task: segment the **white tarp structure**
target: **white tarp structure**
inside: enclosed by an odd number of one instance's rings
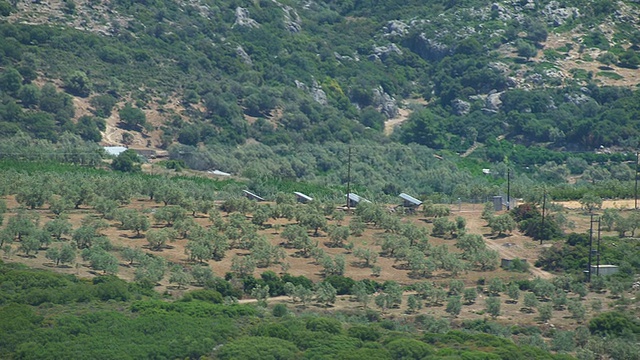
[[[103,148],[108,155],[114,156],[118,156],[125,151],[129,149],[128,148],[123,146],[105,146]]]

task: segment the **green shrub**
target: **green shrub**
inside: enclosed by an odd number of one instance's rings
[[[250,330],[250,334],[253,336],[269,337],[282,339],[285,340],[289,340],[293,339],[294,335],[292,331],[284,324],[276,323],[263,323]]]
[[[173,312],[182,313],[192,316],[205,318],[210,317],[226,317],[235,318],[245,316],[256,315],[256,310],[253,306],[247,305],[240,305],[236,304],[232,305],[214,304],[197,300],[188,302],[165,302],[157,300],[146,300],[142,301],[136,301],[131,304],[131,312],[138,312],[143,314],[150,313],[169,313]]]
[[[338,320],[331,318],[321,317],[313,318],[308,320],[305,327],[309,330],[317,332],[326,332],[332,334],[337,334],[341,333],[342,329],[342,324]]]
[[[330,275],[325,278],[324,282],[327,282],[333,286],[336,290],[337,295],[346,295],[351,294],[351,290],[355,282],[353,279],[339,275]]]
[[[528,272],[529,266],[529,265],[526,260],[516,258],[511,261],[511,262],[508,268],[507,269],[508,271],[521,272]]]
[[[103,301],[111,300],[126,301],[130,299],[131,295],[128,284],[124,281],[112,275],[107,276],[103,276],[108,279],[102,279],[97,281],[95,280],[103,277],[98,277],[94,278],[95,289],[96,297]]]
[[[213,290],[202,289],[200,290],[193,290],[188,292],[184,294],[181,300],[186,301],[199,300],[216,304],[220,304],[223,302],[223,298],[221,294],[217,291]]]
[[[357,338],[363,341],[377,341],[381,336],[380,331],[376,328],[372,326],[353,326],[348,329],[348,335],[351,337]]]
[[[640,321],[631,318],[625,314],[615,311],[613,312],[608,312],[602,313],[590,320],[589,325],[589,330],[595,335],[608,336],[606,335],[620,336],[626,334],[640,335]]]
[[[288,309],[286,305],[280,303],[275,305],[272,311],[272,315],[275,317],[283,317],[287,315],[288,313]]]
[[[418,340],[405,338],[401,338],[393,340],[386,344],[386,348],[390,353],[394,359],[415,359],[417,360],[422,359],[434,353],[434,351],[432,347]]]

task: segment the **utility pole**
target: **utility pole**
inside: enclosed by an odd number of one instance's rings
[[[597,246],[596,255],[597,253],[596,262],[596,267],[597,265],[596,271],[596,275],[599,276],[600,256],[600,250],[601,230],[601,220],[599,216],[597,221],[598,223],[598,227]]]
[[[592,271],[592,256],[594,252],[593,247],[593,231],[594,233],[593,225],[596,221],[598,224],[598,229],[599,227],[599,218],[596,220],[594,220],[594,216],[592,213],[590,216],[590,222],[589,243],[589,247],[588,268],[588,276],[587,281],[591,283]],[[597,258],[599,259],[599,255],[599,253]],[[599,260],[598,261],[598,266],[599,264]],[[599,240],[598,238],[598,242],[599,244]]]
[[[543,191],[543,195],[542,214],[541,226],[540,241],[540,245],[542,245],[545,234],[545,218],[546,198],[546,187]]]
[[[589,252],[588,261],[587,278],[587,282],[591,282],[591,271],[592,251],[593,231],[593,213],[590,217],[590,221],[589,242]]]
[[[350,190],[350,186],[351,176],[350,178],[351,170],[351,146],[349,146],[348,151],[348,169],[347,188],[347,212],[350,212],[350,196],[349,198]]]
[[[507,177],[507,212],[508,210],[509,212],[511,203],[510,202],[510,168],[508,168]]]
[[[635,207],[634,205],[635,210],[638,210],[638,166],[640,158],[640,152],[636,152],[636,158],[635,177],[634,197]]]

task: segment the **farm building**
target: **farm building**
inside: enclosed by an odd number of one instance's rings
[[[617,273],[619,269],[618,266],[614,265],[592,265],[591,268],[591,272],[592,276],[597,275],[605,276],[610,275]]]
[[[313,198],[304,194],[300,192],[294,192],[295,195],[298,202],[303,203],[307,203],[313,201]]]
[[[263,198],[247,190],[243,190],[245,196],[251,200],[260,201],[258,202],[265,201]]]
[[[345,196],[347,196],[348,206],[351,207],[355,207],[361,202],[371,203],[370,202],[370,201],[358,195],[353,193],[350,193]]]
[[[228,177],[232,175],[229,173],[218,170],[208,170],[207,173],[218,176],[223,176]]]
[[[498,212],[503,210],[503,197],[501,196],[494,196],[493,199],[494,211]]]
[[[114,156],[118,156],[125,151],[129,149],[128,148],[123,146],[105,146],[103,148],[108,155]]]
[[[423,202],[405,193],[401,193],[399,196],[403,201],[402,207],[403,206],[406,208],[415,209],[419,207],[422,203]]]

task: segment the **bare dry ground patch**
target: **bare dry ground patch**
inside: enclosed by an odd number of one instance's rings
[[[454,278],[444,271],[435,272],[432,277],[419,279],[411,278],[407,270],[400,269],[392,258],[379,257],[376,265],[381,267],[380,276],[373,276],[371,268],[361,266],[361,261],[355,258],[351,251],[327,246],[329,239],[322,231],[320,236],[314,238],[322,249],[331,255],[344,254],[347,260],[345,275],[356,280],[369,279],[380,281],[393,280],[405,285],[423,281],[445,286],[453,279],[463,280],[466,287],[476,287],[480,280],[487,281],[495,277],[501,278],[505,283],[514,280],[539,278],[552,279],[554,274],[530,266],[530,273],[510,272],[500,268],[493,271],[467,271]],[[494,237],[486,226],[486,221],[481,218],[482,204],[463,204],[452,211],[451,220],[460,215],[466,219],[468,231],[475,234],[481,234],[489,247],[498,251],[501,257],[526,259],[532,265],[543,249],[551,244],[540,244],[516,231],[505,237]],[[186,239],[179,239],[160,251],[150,250],[144,237],[137,237],[133,231],[119,229],[117,221],[109,221],[110,226],[103,231],[116,249],[127,246],[140,248],[149,253],[166,258],[169,262],[182,265],[188,268],[195,265],[185,252]],[[91,278],[100,275],[78,256],[76,265],[57,267],[40,252],[34,257],[28,257],[15,253],[9,258],[4,257],[2,261],[23,263],[31,267],[52,270],[57,272],[76,275],[81,278]],[[454,324],[463,320],[484,319],[490,317],[485,311],[486,294],[481,285],[476,303],[464,305],[459,316],[453,318],[445,312],[446,305],[422,308],[419,314],[450,318]],[[518,303],[511,303],[503,293],[501,297],[501,315],[494,320],[505,324],[520,325],[540,325],[537,312],[529,313],[522,310],[522,293]],[[288,273],[295,276],[304,275],[315,282],[323,280],[322,267],[311,258],[297,256],[294,249],[285,249],[290,267]],[[328,308],[314,303],[305,308],[284,296],[270,299],[270,305],[281,302],[296,310],[349,311],[363,310],[362,305],[356,302],[349,296],[339,296],[335,304]],[[361,237],[349,237],[356,247],[363,247],[381,251],[377,240],[385,231],[368,226]],[[208,260],[208,264],[217,276],[223,277],[231,268],[231,260],[234,255],[245,255],[251,253],[247,250],[231,249],[221,261]],[[550,323],[541,325],[570,329],[580,325],[566,310],[556,311]],[[294,221],[272,220],[261,232],[273,245],[281,244],[283,240],[273,225],[279,224],[281,229]],[[79,209],[70,211],[69,220],[76,229],[86,215],[95,214],[94,209],[84,206]],[[192,286],[179,290],[167,280],[166,276],[155,289],[178,297],[186,291],[197,288]],[[395,319],[406,319],[414,315],[407,315],[406,299],[412,293],[406,292],[402,307],[385,311],[383,316]],[[156,209],[164,206],[144,198],[132,199],[128,207],[142,210]],[[590,293],[583,302],[588,309],[587,319],[595,314],[588,305],[592,299],[597,298],[603,301],[605,310],[614,301],[605,294]],[[133,281],[135,268],[121,258],[118,276],[129,281]],[[446,244],[451,252],[459,251],[455,246],[455,239],[446,239],[430,236],[429,240],[432,245]],[[419,214],[404,217],[403,221],[413,222],[419,226],[432,226]],[[40,216],[40,224],[44,224],[55,216],[47,209],[31,210]],[[586,229],[582,220],[588,216],[579,210],[571,210],[571,217],[577,219],[582,231]],[[278,264],[269,267],[256,269],[253,276],[259,276],[263,272],[269,270],[279,274],[284,272]],[[210,220],[205,214],[199,214],[193,219],[202,226],[210,226]],[[9,209],[8,217],[19,207],[13,196],[6,198]],[[623,206],[629,202],[611,201],[602,206]],[[342,224],[348,224],[353,215],[347,215]],[[155,224],[151,218],[152,228],[159,228],[165,225]],[[573,208],[574,203],[562,203],[567,208]],[[253,302],[253,299],[242,299],[241,302]],[[229,215],[222,212],[223,218]],[[372,301],[370,308],[375,308]]]

